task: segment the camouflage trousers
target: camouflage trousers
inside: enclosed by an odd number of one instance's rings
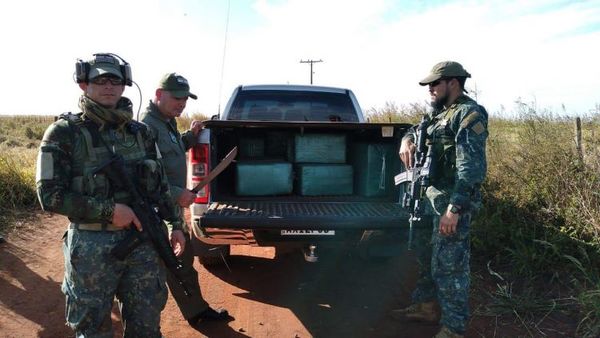
[[[469,230],[471,218],[471,213],[460,214],[456,233],[450,236],[439,235],[439,216],[433,216],[432,232],[422,231],[415,236],[418,257],[420,265],[420,277],[412,296],[413,303],[429,302],[437,300],[441,308],[441,317],[440,324],[444,325],[458,333],[464,333],[469,316],[468,298],[470,283],[470,247]]]
[[[65,261],[65,274],[62,286],[62,290],[66,297],[66,322],[75,332],[77,337],[113,337],[111,313],[115,296],[119,302],[125,337],[161,337],[160,326],[160,314],[167,301],[166,276],[165,269],[151,243],[146,242],[137,247],[125,260],[120,261],[111,256],[110,251],[113,247],[127,236],[127,231],[89,231],[73,229],[67,231],[63,239],[63,249]]]

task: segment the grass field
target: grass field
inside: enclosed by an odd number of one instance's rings
[[[600,114],[581,117],[581,148],[576,147],[575,119],[556,116],[549,112],[541,112],[526,104],[519,104],[512,119],[491,118],[489,122],[488,157],[488,175],[483,187],[484,206],[472,225],[473,271],[474,288],[485,305],[473,310],[475,314],[500,318],[520,327],[531,336],[544,335],[548,332],[539,326],[543,319],[554,314],[576,317],[579,324],[575,334],[584,337],[600,337]],[[38,208],[35,192],[35,161],[38,147],[44,130],[53,121],[52,117],[23,116],[0,118],[0,232],[18,224],[17,220]],[[426,107],[419,105],[398,107],[388,102],[384,109],[368,111],[371,122],[416,122]],[[188,128],[191,118],[179,120],[180,129]]]

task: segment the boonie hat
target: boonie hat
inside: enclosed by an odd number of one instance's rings
[[[463,77],[470,78],[471,74],[466,71],[460,63],[452,61],[444,61],[436,64],[431,70],[429,75],[419,82],[420,86],[424,86],[436,81],[444,77]]]
[[[159,88],[170,92],[174,97],[178,98],[189,97],[195,100],[197,97],[196,95],[190,92],[190,88],[187,79],[180,75],[176,73],[166,73],[162,78],[159,84]]]
[[[113,75],[123,80],[123,76],[121,72],[121,67],[119,61],[111,55],[97,54],[93,60],[89,61],[90,67],[88,78],[90,80],[102,75],[109,74]]]

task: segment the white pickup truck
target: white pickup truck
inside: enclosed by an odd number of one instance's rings
[[[367,123],[356,98],[351,90],[331,87],[288,85],[237,86],[220,118],[206,121],[197,146],[190,151],[189,162],[188,186],[192,187],[204,178],[234,147],[238,147],[237,159],[208,185],[201,190],[191,208],[191,223],[195,236],[193,243],[196,254],[204,264],[213,263],[229,254],[230,245],[244,245],[273,246],[280,250],[303,248],[307,261],[316,261],[319,248],[333,245],[359,249],[371,253],[396,252],[407,239],[408,213],[399,203],[400,190],[394,185],[393,176],[402,170],[398,155],[400,140],[411,125],[386,123]]]

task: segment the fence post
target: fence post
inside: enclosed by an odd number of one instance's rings
[[[581,125],[581,121],[580,117],[577,117],[575,123],[575,141],[577,153],[580,163],[584,163],[583,153],[582,146],[582,136]]]

